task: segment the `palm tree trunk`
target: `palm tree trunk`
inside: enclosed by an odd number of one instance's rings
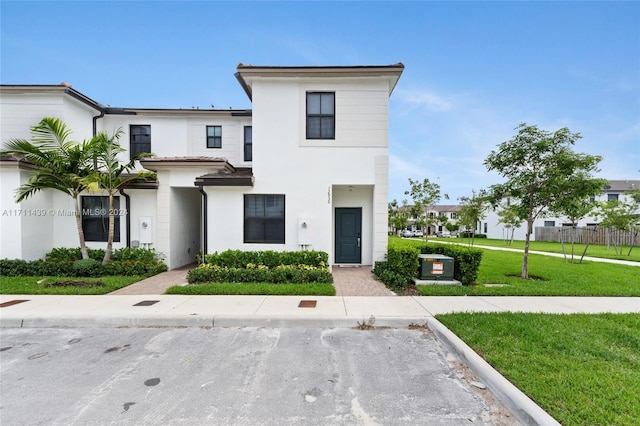
[[[84,234],[82,224],[82,217],[79,204],[79,199],[78,194],[74,194],[73,197],[74,201],[75,215],[77,228],[79,239],[80,246],[82,257],[82,259],[87,259],[89,258]]]
[[[111,260],[112,249],[115,230],[114,205],[114,198],[113,193],[109,193],[109,218],[108,237],[107,246],[105,252],[105,256],[104,256],[102,264],[105,264]]]

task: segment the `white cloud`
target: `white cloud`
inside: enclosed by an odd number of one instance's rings
[[[452,107],[452,101],[433,92],[423,89],[415,89],[411,90],[405,89],[399,89],[395,94],[399,99],[401,101],[416,107],[423,107],[432,112],[438,112],[450,110]]]

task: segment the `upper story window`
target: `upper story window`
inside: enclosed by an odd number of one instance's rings
[[[245,126],[244,129],[244,161],[252,161],[252,126]]]
[[[308,92],[306,95],[306,139],[335,139],[335,93],[331,92]]]
[[[619,194],[614,193],[610,193],[606,195],[608,196],[607,197],[608,201],[617,201],[619,198]]]
[[[142,153],[151,153],[151,125],[130,125],[130,159]]]
[[[452,212],[451,215],[451,219],[455,219],[457,218],[457,214],[454,212]]]
[[[206,126],[207,148],[222,148],[222,126]]]

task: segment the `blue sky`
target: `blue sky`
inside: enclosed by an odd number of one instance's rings
[[[603,156],[600,176],[611,179],[640,179],[640,2],[153,2],[0,2],[0,79],[3,84],[57,84],[64,81],[100,103],[122,107],[199,108],[251,108],[250,102],[233,76],[238,62],[260,65],[384,65],[403,62],[406,68],[390,100],[390,199],[402,200],[410,178],[436,180],[451,198],[440,203],[457,203],[457,198],[502,181],[500,176],[487,172],[482,162],[496,145],[512,137],[520,121],[553,131],[564,126],[583,135],[574,150]]]

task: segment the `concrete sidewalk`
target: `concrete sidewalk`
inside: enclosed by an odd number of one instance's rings
[[[579,313],[640,313],[640,297],[543,297],[475,296],[363,297],[341,296],[205,296],[170,295],[77,296],[25,295],[0,295],[0,322],[2,327],[108,327],[141,326],[290,327],[302,326],[325,327],[353,327],[363,323],[378,326],[404,327],[413,324],[422,324],[435,315],[456,312],[508,312]]]

